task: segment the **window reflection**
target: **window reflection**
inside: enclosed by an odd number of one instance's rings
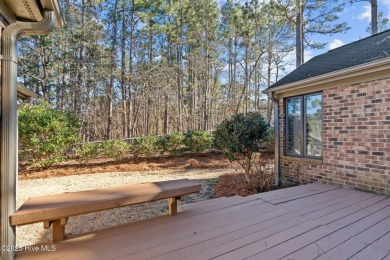
[[[322,94],[318,94],[305,97],[306,113],[306,155],[310,156],[321,157],[322,155]]]
[[[302,117],[301,113],[302,109],[302,105],[301,98],[297,97],[298,98],[292,98],[287,100],[287,154],[292,155],[302,155],[302,135],[303,137],[302,130]]]
[[[321,158],[322,156],[322,93],[317,93],[315,94],[311,94],[289,98],[287,99],[286,104],[286,155],[305,157],[316,157]]]

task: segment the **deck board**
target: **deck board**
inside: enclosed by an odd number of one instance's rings
[[[293,201],[291,201],[278,205],[286,209],[293,210],[310,207],[314,209],[318,203],[329,203],[329,206],[330,205],[347,200],[349,198],[358,194],[358,193],[359,192],[348,189],[339,189],[331,192],[323,193],[314,195],[310,197],[300,198]]]
[[[215,241],[211,241],[214,242],[213,245],[214,247],[215,245]],[[166,245],[161,245],[161,247],[164,247]],[[164,249],[165,250],[167,250],[166,246]],[[229,234],[232,235],[234,234]],[[227,231],[226,233],[228,233]],[[177,246],[177,245],[176,244],[176,246]],[[187,251],[188,251],[188,250],[187,249]],[[148,253],[149,253],[149,252],[148,251]],[[137,254],[137,256],[138,256],[138,255]]]
[[[330,223],[322,222],[321,224],[324,224],[322,231],[316,230],[310,231],[284,243],[262,253],[255,255],[253,259],[257,258],[258,259],[269,259],[271,255],[276,258],[281,258],[292,253],[293,252],[312,244],[318,240],[322,238],[327,238],[330,234],[334,233],[334,229],[329,228],[329,224],[334,222],[339,222],[339,220],[347,219],[351,216],[346,213],[344,217],[336,221],[332,218],[329,218],[325,221],[331,221]],[[366,207],[371,207],[368,203],[369,200],[367,200],[358,204],[362,206],[360,212],[364,212]],[[297,258],[296,256],[292,259],[308,259],[303,257]],[[345,226],[348,225],[346,222],[340,222],[345,224]],[[383,200],[383,198],[377,198],[377,200]],[[291,260],[291,257],[286,258]],[[341,209],[339,213],[343,212]]]
[[[344,227],[340,226],[339,222],[343,223],[343,219],[334,222],[327,225],[329,227],[334,228],[331,224],[337,224],[340,229],[333,233],[317,241],[313,241],[313,243],[306,247],[295,252],[295,253],[289,255],[284,259],[313,259],[335,247],[367,229],[376,224],[390,217],[390,210],[389,206],[384,208],[353,222],[349,223],[345,223]]]
[[[256,243],[260,244],[262,242],[266,247],[272,243],[276,243],[275,241],[286,239],[279,235],[282,231],[289,230],[289,235],[294,237],[294,233],[301,232],[302,227],[301,225],[307,221],[301,217],[297,217],[291,219],[284,222],[281,222],[276,225],[260,231],[256,232],[246,231],[249,233],[240,234],[241,236],[239,238],[235,239],[229,236],[226,240],[230,241],[228,242],[223,241],[219,245],[197,253],[192,255],[187,259],[209,259],[217,257],[221,257],[223,255],[229,254],[229,256],[235,257],[234,252],[249,245],[251,247],[258,248],[252,245]],[[306,223],[306,226],[313,225],[317,225],[310,221],[310,224]],[[172,254],[172,259],[176,258],[176,254]]]
[[[182,248],[176,251],[172,251],[161,259],[169,259],[187,257],[195,255],[194,259],[207,259],[212,256],[217,256],[226,252],[224,244],[231,243],[237,246],[244,246],[248,243],[244,239],[245,237],[258,236],[266,237],[279,232],[289,227],[303,222],[305,220],[294,213],[290,213],[288,214],[284,214],[274,218],[243,229],[228,233],[210,240],[186,248]]]
[[[257,240],[257,238],[253,241],[248,240],[248,244],[243,247],[235,249],[226,254],[223,254],[215,259],[243,259],[247,258],[264,251],[277,245],[294,238],[300,235],[316,229],[321,227],[319,224],[312,221],[305,221],[300,224],[284,230],[280,232],[268,237],[264,239]],[[257,259],[262,259],[261,257]]]
[[[353,256],[352,258],[356,260],[360,259],[363,260],[367,259],[374,260],[378,259],[378,260],[382,259],[387,256],[390,252],[389,244],[390,242],[390,233],[388,233],[383,236]]]
[[[347,216],[353,211],[358,209],[358,207],[353,207],[353,204],[361,203],[369,198],[372,198],[371,194],[362,194],[362,196],[356,196],[345,202],[340,204],[334,205],[323,210],[315,212],[315,216],[313,218],[310,214],[302,216],[316,222],[315,223],[319,226],[324,225],[331,222],[343,217]],[[260,241],[256,242],[254,246],[246,246],[240,249],[235,250],[232,254],[226,255],[227,259],[234,258],[241,254],[247,257],[254,255],[259,259],[268,259],[269,256],[267,252],[264,256],[260,253],[271,247],[270,244],[265,241]],[[284,244],[281,248],[277,248],[275,252],[284,252],[280,249],[288,248],[292,248],[290,244],[293,243],[295,248],[300,245],[296,243],[297,239],[308,236],[312,238],[312,232],[309,232],[311,230],[306,230],[302,228],[299,232],[302,232],[295,237],[291,237],[291,234],[295,234],[290,230],[285,230],[279,234],[285,240],[280,243],[287,242],[289,239],[294,238],[294,240],[288,242],[286,247]],[[318,230],[314,231],[314,235],[321,238],[331,233],[332,229],[327,229],[327,232],[318,232]],[[261,243],[267,244],[267,248],[261,247]],[[321,231],[326,229],[321,227]],[[345,207],[350,204],[352,206]],[[272,249],[271,253],[275,251]],[[304,233],[308,232],[308,235]],[[284,257],[282,255],[278,257]],[[330,210],[331,214],[328,213]],[[255,255],[258,253],[260,255]],[[303,247],[307,245],[303,245]]]
[[[351,257],[355,254],[387,233],[390,232],[390,218],[386,218],[385,220],[378,223],[374,225],[362,232],[356,235],[344,242],[338,245],[332,249],[326,252],[326,254],[320,256],[318,259],[329,259],[329,257],[332,259],[346,259]]]
[[[222,206],[227,204],[228,205],[235,202],[242,203],[242,197],[238,196],[234,196],[230,197],[224,197],[218,198],[211,200],[213,201],[212,205],[218,205]],[[204,201],[202,201],[195,203],[185,204],[180,207],[184,210],[197,209],[202,208],[205,206],[203,205],[211,206],[209,199]],[[250,198],[253,199],[255,198]]]
[[[103,239],[106,237],[108,237],[138,230],[147,229],[160,226],[177,226],[180,221],[184,221],[184,222],[193,220],[205,214],[204,216],[214,216],[224,212],[234,211],[237,206],[252,202],[257,203],[263,203],[258,200],[259,199],[252,197],[241,198],[240,200],[234,199],[230,199],[226,202],[221,203],[217,200],[209,200],[210,203],[203,207],[193,209],[193,207],[173,217],[167,216],[167,215],[156,218],[151,221],[146,220],[138,222],[134,222],[126,225],[123,225],[106,229],[102,232],[92,232],[79,236],[75,236],[71,241],[81,241],[93,239]],[[59,248],[67,246],[67,239],[63,243],[59,243],[58,246]]]
[[[171,221],[152,227],[146,226],[142,228],[118,233],[112,233],[109,229],[106,233],[98,232],[99,237],[93,236],[86,240],[82,237],[75,239],[64,241],[64,243],[58,243],[63,246],[56,252],[52,253],[52,257],[65,257],[69,252],[73,252],[75,248],[86,248],[90,246],[100,248],[107,248],[99,254],[99,257],[106,254],[110,254],[111,251],[115,251],[130,244],[129,251],[140,250],[148,246],[154,245],[162,242],[160,238],[163,238],[163,242],[182,238],[191,235],[194,231],[199,232],[203,230],[207,230],[211,227],[225,224],[242,217],[242,212],[249,215],[253,215],[257,213],[247,209],[253,208],[256,205],[264,204],[264,207],[270,207],[272,206],[259,200],[254,200],[247,197],[247,203],[242,203],[223,208],[216,210],[211,209],[202,214],[198,214],[191,217],[184,218]],[[82,259],[84,252],[80,250],[76,257]],[[149,241],[147,243],[136,244],[140,241]],[[160,237],[155,238],[154,234],[160,234]],[[178,232],[170,232],[175,229]],[[82,255],[78,255],[81,251]],[[73,243],[69,244],[71,240]],[[76,245],[73,244],[77,241]],[[106,245],[110,245],[108,248]]]
[[[315,241],[326,236],[332,232],[332,230],[323,226],[316,227],[317,228],[304,232],[300,235],[283,243],[276,246],[254,255],[247,259],[279,259],[291,253],[312,243],[312,241]]]
[[[190,229],[190,232],[182,233],[184,232],[179,231],[172,233],[170,231],[155,234],[156,237],[148,241],[141,246],[131,247],[125,245],[112,252],[109,252],[110,257],[120,257],[125,256],[143,251],[147,252],[154,248],[165,249],[167,244],[175,244],[176,242],[184,240],[191,237],[196,237],[196,238],[204,236],[204,233],[211,231],[211,236],[215,236],[214,232],[218,232],[221,228],[224,232],[241,220],[246,219],[249,223],[249,219],[256,218],[263,212],[268,212],[273,209],[267,204],[260,204],[262,205],[247,206],[251,208],[250,212],[242,212],[247,209],[243,208],[238,209],[234,212],[212,219],[208,219],[206,224],[204,221],[199,221],[195,223],[191,223],[191,227],[187,227],[184,229]],[[138,257],[134,256],[134,259],[138,259],[144,253],[140,253]],[[165,241],[160,241],[159,236],[163,236]],[[177,235],[183,233],[183,235]]]
[[[232,245],[229,245],[226,247],[237,246],[237,237],[234,237],[234,243],[233,241]],[[213,251],[214,254],[216,252],[215,247],[210,250]],[[315,206],[318,206],[319,205],[321,209],[322,207],[321,203],[319,203]],[[201,259],[206,256],[204,255],[198,257]],[[296,213],[297,215],[298,213],[298,209]],[[247,243],[248,242],[244,242],[243,244]],[[350,199],[355,199],[351,197]],[[301,208],[300,212],[302,210]],[[215,244],[213,244],[214,246],[215,246]],[[327,202],[326,200],[325,202]],[[292,214],[291,216],[293,216]],[[231,233],[230,235],[232,235]],[[212,255],[214,256],[216,255]],[[223,253],[223,250],[222,251]]]
[[[295,199],[308,197],[333,190],[341,188],[337,186],[332,186],[319,183],[316,183],[312,185],[303,185],[301,186],[288,188],[284,190],[278,190],[260,194],[255,196],[272,204],[278,204],[286,202],[295,200]]]
[[[202,233],[197,233],[192,236],[185,238],[186,239],[177,240],[144,250],[131,255],[133,257],[136,259],[147,259],[179,250],[198,244],[202,245],[202,243],[208,243],[218,237],[233,233],[236,231],[240,231],[244,229],[252,230],[258,227],[261,223],[276,217],[283,215],[286,211],[282,209],[277,209],[272,211],[264,213],[259,213],[255,216],[248,219],[242,219],[241,221],[233,223],[229,225],[220,227],[216,229],[212,229]],[[122,256],[128,255],[125,249]]]
[[[380,260],[390,260],[390,253],[382,259]]]
[[[53,252],[22,252],[17,254],[17,259],[138,259],[197,259],[282,259],[363,259],[390,259],[390,198],[340,187],[315,183],[244,197],[237,196],[206,201],[182,206],[183,210],[173,217],[164,216],[80,235],[55,244],[57,250]]]

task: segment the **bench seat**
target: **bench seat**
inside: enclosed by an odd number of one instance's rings
[[[11,216],[11,225],[18,226],[40,222],[44,222],[44,228],[49,228],[53,223],[53,241],[56,242],[62,241],[65,237],[65,226],[69,217],[99,211],[164,199],[168,199],[169,211],[170,216],[177,214],[177,200],[181,200],[183,195],[199,192],[201,189],[201,185],[195,181],[186,179],[175,180],[131,185],[108,188],[66,193],[30,198]]]

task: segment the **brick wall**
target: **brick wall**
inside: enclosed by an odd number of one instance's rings
[[[285,100],[280,101],[281,156],[280,165],[282,181],[314,182],[319,181],[327,183],[340,184],[346,186],[390,195],[390,79],[384,79],[333,88],[323,91],[323,159],[319,160],[285,156]]]

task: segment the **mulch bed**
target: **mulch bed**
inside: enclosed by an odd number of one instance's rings
[[[267,185],[263,182],[261,177],[255,174],[250,174],[250,181],[248,184],[245,180],[244,174],[241,172],[232,172],[223,175],[219,177],[217,182],[213,190],[214,197],[216,198],[220,197],[241,196],[243,197],[269,191],[281,189],[300,185],[296,183],[284,183],[278,186],[275,186],[273,180]]]
[[[250,181],[247,181],[244,174],[242,170],[237,171],[225,174],[219,177],[217,183],[214,188],[213,193],[215,198],[222,197],[226,197],[238,195],[239,196],[247,196],[263,192],[295,186],[298,185],[293,183],[283,183],[282,185],[276,186],[274,184],[274,174],[272,166],[274,162],[274,155],[270,153],[262,153],[259,159],[256,163],[265,167],[263,171],[258,166],[256,171],[249,174],[248,176]]]

